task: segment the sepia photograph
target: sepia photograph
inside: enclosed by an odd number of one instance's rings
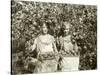
[[[41,2],[31,1],[11,0],[11,73],[12,75],[23,74],[45,73],[56,72],[67,72],[91,70],[96,70],[97,68],[97,6],[95,5],[85,5],[77,4],[59,3]]]

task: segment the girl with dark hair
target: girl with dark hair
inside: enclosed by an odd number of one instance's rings
[[[57,61],[56,54],[58,53],[56,47],[54,37],[49,34],[48,33],[48,25],[47,27],[46,23],[43,23],[42,27],[41,25],[41,33],[34,41],[34,43],[32,47],[31,46],[32,50],[32,51],[36,49],[38,55],[37,56],[37,60],[38,60],[36,64],[36,66],[34,70],[34,72],[38,73],[43,72],[53,72],[57,71]]]

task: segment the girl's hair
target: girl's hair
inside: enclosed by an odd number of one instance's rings
[[[48,31],[49,34],[50,32],[50,27],[48,23],[46,22],[41,22],[41,24],[40,29],[41,27],[40,31],[40,35],[42,33],[42,29],[44,25],[47,27]]]
[[[67,28],[65,27],[68,26],[70,30],[71,26],[72,25],[68,22],[63,22],[62,27],[63,29]]]
[[[69,30],[71,28],[71,24],[68,22],[63,22],[60,30],[60,36],[64,36],[64,31],[66,28],[66,26],[69,26]],[[70,34],[70,31],[69,32]]]
[[[44,23],[47,28],[48,29],[50,29],[49,24],[46,22],[42,22],[41,25],[41,27],[43,27]]]

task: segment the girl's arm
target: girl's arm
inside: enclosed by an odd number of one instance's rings
[[[53,48],[55,53],[58,53],[55,43],[53,41]]]
[[[31,50],[34,51],[36,47],[37,43],[37,38],[36,40],[35,38],[34,43],[31,47]]]
[[[34,43],[31,47],[32,51],[34,51],[36,47],[36,45]]]

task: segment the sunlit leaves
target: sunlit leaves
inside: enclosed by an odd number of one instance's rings
[[[76,42],[78,44],[80,53],[80,69],[95,69],[96,67],[96,60],[97,36],[97,11],[96,6],[77,5],[65,4],[48,3],[32,2],[22,1],[16,2],[18,1],[12,1],[12,7],[11,5],[12,12],[11,16],[12,20],[11,23],[12,21],[11,29],[12,27],[11,35],[12,33],[13,53],[14,51],[16,55],[17,53],[16,54],[17,49],[20,53],[20,51],[27,53],[28,53],[28,51],[32,45],[34,41],[34,39],[38,36],[41,31],[40,30],[42,22],[47,22],[50,27],[50,34],[57,38],[62,35],[61,30],[62,25],[63,21],[67,21],[71,23],[72,25],[70,31],[73,38],[72,42]],[[22,48],[23,46],[23,50]],[[58,48],[58,45],[57,46]]]

